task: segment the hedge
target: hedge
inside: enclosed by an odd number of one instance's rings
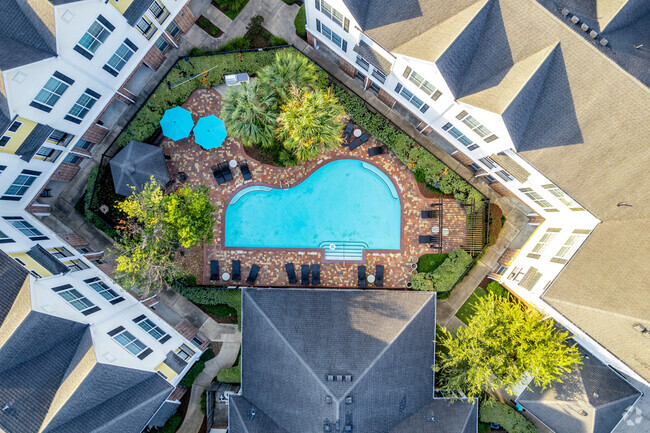
[[[191,387],[198,376],[205,368],[205,363],[216,356],[211,349],[207,349],[201,356],[198,361],[194,364],[181,380],[181,385],[187,388]]]
[[[502,285],[495,281],[492,281],[487,285],[486,290],[489,293],[499,298],[509,299],[509,293],[507,289],[505,289]]]
[[[488,423],[493,422],[497,423],[505,430],[509,433],[533,433],[537,432],[537,428],[523,416],[510,406],[490,398],[481,404],[479,410],[479,418],[481,422]]]
[[[276,54],[274,50],[237,53],[227,53],[188,58],[189,60],[180,59],[167,75],[117,139],[118,146],[125,146],[132,140],[136,140],[146,142],[151,139],[159,128],[159,123],[165,110],[181,104],[187,100],[190,95],[195,89],[203,87],[212,87],[223,83],[225,74],[245,72],[251,75],[255,74],[259,69],[273,62]],[[172,84],[203,72],[203,75],[170,89],[167,83]]]
[[[223,289],[196,287],[184,287],[176,284],[175,290],[190,301],[197,304],[210,305],[214,305],[225,304],[235,309],[237,312],[238,323],[241,323],[241,291],[237,289]]]
[[[306,17],[305,4],[301,5],[297,15],[294,21],[294,24],[297,34],[302,37],[305,38],[307,34],[306,29]]]
[[[443,263],[430,273],[419,273],[413,276],[411,281],[413,290],[429,291],[433,290],[442,292],[446,292],[452,289],[455,284],[473,260],[471,255],[462,249],[459,248],[452,251],[447,257]]]

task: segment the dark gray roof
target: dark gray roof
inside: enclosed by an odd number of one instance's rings
[[[468,400],[458,400],[452,403],[449,399],[437,398],[431,401],[401,423],[389,431],[392,433],[476,433],[478,426],[478,400],[473,403]]]
[[[119,194],[125,196],[130,196],[133,192],[131,186],[135,187],[137,193],[141,192],[144,186],[150,179],[152,175],[160,186],[164,187],[169,180],[168,170],[162,148],[133,140],[114,157],[110,160],[110,165],[115,191]]]
[[[556,383],[544,390],[529,383],[530,388],[522,392],[517,401],[532,414],[557,433],[610,433],[620,420],[628,408],[633,405],[641,394],[637,389],[590,353],[578,346],[583,358],[583,365],[581,369],[573,369],[571,373],[563,375],[562,383]]]
[[[148,423],[148,425],[159,427],[164,426],[167,421],[172,416],[176,413],[180,404],[179,402],[165,401],[160,407],[157,411],[153,417]]]
[[[49,136],[53,130],[50,126],[38,123],[16,151],[16,154],[20,155],[22,160],[29,162],[41,146]]]
[[[363,41],[360,41],[359,44],[354,47],[354,51],[357,53],[375,67],[381,71],[384,75],[388,75],[390,73],[392,65],[391,62]]]
[[[30,257],[39,263],[53,275],[64,274],[69,272],[70,270],[67,266],[62,263],[55,257],[39,244],[35,244],[27,253]]]
[[[22,286],[29,274],[27,270],[7,254],[0,250],[0,327],[9,312]]]
[[[39,18],[36,12],[30,8],[29,4],[23,0],[3,0],[2,11],[0,15],[0,70],[12,69],[20,66],[56,56],[56,47],[55,36]]]
[[[134,26],[144,14],[147,10],[151,4],[153,0],[133,0],[133,1],[124,13],[123,15],[126,19],[130,26]]]
[[[433,393],[433,375],[434,349],[432,340],[435,333],[435,295],[430,293],[342,290],[294,290],[250,289],[243,292],[242,396],[281,427],[290,432],[322,432],[324,422],[352,424],[355,431],[385,432],[431,400]],[[231,433],[247,431],[231,425]],[[295,326],[295,317],[301,317],[300,326]],[[248,418],[243,417],[242,422],[246,425]],[[351,403],[344,402],[349,395]]]
[[[164,362],[168,366],[174,371],[179,374],[182,372],[187,365],[186,361],[172,351],[170,351],[167,355]]]
[[[228,421],[229,432],[234,433],[288,433],[287,431],[276,424],[270,417],[250,403],[248,400],[239,395],[233,395],[229,396]]]

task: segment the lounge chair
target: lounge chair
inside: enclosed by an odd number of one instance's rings
[[[219,185],[224,184],[226,181],[222,173],[222,171],[220,167],[212,167],[213,176]]]
[[[378,265],[376,266],[375,285],[377,287],[383,287],[384,270],[384,266],[382,265]]]
[[[387,151],[386,146],[375,146],[377,147],[373,147],[368,150],[368,154],[371,158],[373,156],[385,154]]]
[[[366,267],[362,265],[361,265],[359,266],[358,267],[358,286],[361,288],[366,288]]]
[[[419,243],[422,244],[428,243],[431,244],[438,244],[439,242],[439,237],[436,235],[420,235],[419,238]]]
[[[241,163],[240,163],[239,167],[244,180],[245,181],[253,179],[249,169],[249,168],[246,162],[245,161]]]
[[[246,282],[250,284],[254,284],[257,278],[259,271],[260,267],[256,264],[253,264],[246,280]]]
[[[442,207],[442,202],[440,201],[438,202],[431,203],[431,207],[434,208],[438,208]]]
[[[354,150],[355,149],[368,141],[370,137],[368,133],[363,133],[361,136],[352,141],[349,145],[350,150]]]
[[[342,141],[341,145],[346,146],[348,145],[354,129],[354,125],[351,121],[346,126],[343,133],[342,137]]]
[[[315,264],[313,265],[312,266],[312,285],[316,286],[320,285],[320,266],[319,264]]]
[[[232,180],[233,180],[232,172],[231,171],[228,162],[223,162],[219,164],[219,169],[220,167],[222,175],[224,178],[226,183]]]
[[[211,260],[210,263],[210,270],[211,274],[210,277],[210,281],[217,281],[220,279],[219,272],[219,261],[217,260]]]
[[[286,266],[285,267],[288,278],[289,284],[296,284],[297,282],[294,265],[293,263],[288,263],[284,265]]]
[[[232,260],[232,278],[231,276],[232,281],[241,281],[241,271],[240,260]]]
[[[438,211],[436,210],[425,210],[421,211],[421,218],[426,219],[431,219],[438,218]]]
[[[301,285],[305,286],[309,285],[309,265],[302,265],[301,268]]]

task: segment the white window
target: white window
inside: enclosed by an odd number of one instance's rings
[[[34,156],[34,158],[48,162],[55,162],[58,158],[61,155],[62,151],[57,149],[53,149],[46,146],[41,146]]]
[[[94,23],[90,27],[82,37],[75,48],[76,51],[79,52],[89,59],[93,57],[93,55],[108,37],[115,27],[107,21],[101,14]]]
[[[441,93],[442,92],[437,91],[435,87],[421,76],[414,71],[409,67],[407,67],[404,72],[403,76],[413,83],[424,92],[429,96],[432,96],[432,99],[437,100]]]
[[[140,327],[148,333],[155,339],[158,341],[162,339],[167,335],[161,328],[156,325],[148,318],[145,318],[136,323],[140,326]]]
[[[22,122],[15,120],[10,126],[8,130],[8,132],[15,132],[19,129],[22,124]]]
[[[324,0],[315,0],[315,5],[317,10],[319,10],[330,19],[339,26],[343,28],[346,33],[349,29],[349,20],[343,16],[343,14],[333,7],[328,3]]]
[[[147,349],[147,346],[130,333],[123,328],[122,331],[112,336],[115,341],[117,342],[134,355],[138,356]]]
[[[172,37],[176,37],[176,36],[180,31],[179,27],[178,27],[174,21],[171,21],[167,27],[166,29],[167,31]]]
[[[443,126],[443,130],[447,131],[451,135],[462,144],[467,147],[474,145],[474,142],[467,137],[459,130],[450,123],[448,123]]]
[[[5,136],[0,137],[0,147],[5,147],[8,142],[10,141],[11,137],[12,136],[3,135]]]
[[[61,74],[55,73],[54,76],[50,77],[46,83],[36,96],[30,105],[43,111],[49,112],[54,106],[72,83],[69,78],[67,82],[64,78],[68,78]]]
[[[21,174],[17,176],[17,177],[8,188],[5,193],[0,199],[1,200],[11,200],[15,201],[20,200],[37,178],[41,173],[36,171],[28,170],[23,170]]]
[[[127,38],[111,57],[108,61],[103,69],[115,76],[120,72],[132,56],[137,48]]]
[[[495,173],[505,181],[507,182],[515,180],[513,179],[515,178],[511,175],[505,170],[500,170],[496,172]]]
[[[371,75],[375,80],[372,82],[377,81],[382,84],[384,84],[386,80],[386,75],[384,74],[380,71],[375,68],[374,67]]]
[[[187,346],[183,344],[183,345],[176,350],[175,353],[184,360],[187,361],[196,353],[193,351]]]
[[[560,230],[556,228],[550,228],[542,236],[538,242],[533,248],[530,254],[527,255],[527,257],[537,259],[542,256],[541,255],[553,241],[555,237]]]
[[[360,66],[363,70],[368,71],[369,69],[369,63],[364,59],[361,56],[357,55],[356,58],[356,64]]]
[[[10,243],[14,242],[11,238],[4,233],[5,232],[0,231],[0,243]]]
[[[164,53],[167,49],[169,46],[169,44],[161,34],[156,40],[154,44],[160,51]]]
[[[327,26],[323,24],[318,20],[316,20],[317,30],[330,40],[345,52],[347,51],[347,42],[334,32]]]
[[[42,233],[21,217],[2,217],[7,221],[15,228],[30,239],[34,241],[39,240],[46,240],[49,238],[43,235]]]
[[[95,276],[94,278],[88,279],[83,281],[96,292],[100,294],[104,298],[109,301],[111,301],[120,298],[120,295],[112,289],[105,283]]]
[[[47,251],[55,257],[60,259],[63,258],[72,256],[73,254],[68,250],[64,247],[54,247],[56,248],[47,249]]]
[[[69,144],[74,137],[74,135],[58,130],[53,130],[50,134],[46,141],[53,144],[60,146],[65,147]]]
[[[138,22],[135,27],[148,39],[150,39],[153,34],[155,30],[155,28],[151,20],[145,16],[143,16]]]
[[[565,242],[563,246],[557,252],[551,262],[563,264],[567,262],[569,258],[573,255],[584,241],[586,237],[590,232],[590,230],[582,230],[578,229],[573,231],[573,232]]]
[[[95,92],[89,89],[87,89],[79,98],[64,118],[75,123],[79,124],[82,120],[87,114],[101,96]]]
[[[521,188],[520,191],[522,192],[528,197],[541,207],[544,208],[550,208],[552,207],[551,203],[546,200],[538,193],[534,191],[530,188]]]
[[[80,271],[86,269],[90,268],[89,267],[83,260],[79,259],[75,259],[64,263],[70,270],[71,272],[75,272]]]
[[[485,138],[485,142],[489,142],[499,138],[495,135],[491,135],[491,131],[470,115],[465,111],[463,111],[455,117],[460,120],[464,123],[482,138]]]
[[[69,304],[82,313],[87,312],[96,307],[93,303],[85,297],[79,292],[71,286],[67,285],[68,286],[62,286],[62,288],[56,288],[54,289],[57,293],[60,296]]]
[[[546,189],[561,202],[572,210],[575,211],[583,211],[584,209],[576,202],[570,197],[563,192],[560,188],[553,184],[542,185]]]
[[[149,5],[149,10],[159,23],[163,23],[165,19],[169,16],[169,12],[167,10],[164,5],[163,5],[157,0],[153,0],[150,6]]]

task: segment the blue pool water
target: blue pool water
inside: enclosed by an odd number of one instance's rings
[[[324,165],[300,184],[290,189],[274,189],[262,186],[253,186],[243,189],[234,196],[227,207],[225,221],[225,247],[318,248],[324,244],[352,242],[362,243],[367,249],[400,249],[401,211],[399,197],[393,183],[386,175],[373,165],[355,160],[339,160]]]

